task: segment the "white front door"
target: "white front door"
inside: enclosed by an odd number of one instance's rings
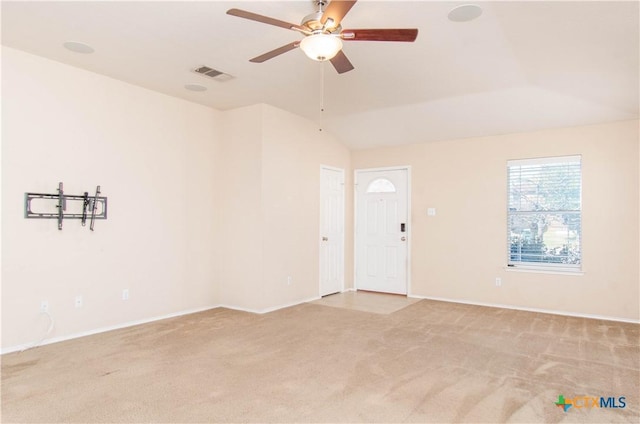
[[[408,168],[388,170],[361,170],[356,172],[356,280],[356,289],[401,294],[407,294],[407,263],[409,223],[408,218]]]
[[[344,170],[327,167],[321,167],[320,226],[320,295],[323,296],[343,291],[344,274]]]

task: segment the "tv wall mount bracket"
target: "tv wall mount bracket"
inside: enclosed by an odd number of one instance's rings
[[[86,226],[87,218],[90,222],[90,230],[94,231],[95,220],[102,219],[107,219],[107,197],[101,196],[100,185],[96,187],[95,195],[90,197],[88,191],[81,195],[72,195],[64,194],[62,181],[60,182],[56,194],[30,193],[25,193],[25,218],[30,219],[57,219],[58,223],[58,230],[63,230],[63,219],[80,219],[82,226]]]

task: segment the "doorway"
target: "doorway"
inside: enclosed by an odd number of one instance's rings
[[[344,170],[325,166],[321,166],[320,212],[320,284],[319,295],[324,296],[343,291],[344,285]]]
[[[355,170],[356,183],[355,262],[355,289],[407,295],[408,291],[408,272],[409,226],[408,218],[409,202],[409,167]]]

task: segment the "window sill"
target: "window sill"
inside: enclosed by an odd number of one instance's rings
[[[519,266],[506,266],[503,268],[507,271],[514,272],[539,273],[544,274],[563,275],[580,276],[584,275],[584,271],[578,269],[560,268],[556,268],[548,267],[550,268],[521,265]]]

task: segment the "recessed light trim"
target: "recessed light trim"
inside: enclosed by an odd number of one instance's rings
[[[203,85],[195,83],[189,83],[184,85],[184,88],[191,91],[199,92],[203,92],[207,90],[207,87]]]
[[[83,54],[90,54],[94,52],[95,50],[89,45],[81,42],[73,41],[66,41],[63,45],[65,48],[73,52]]]
[[[483,11],[481,7],[477,5],[473,4],[464,4],[453,8],[448,15],[449,20],[455,22],[468,22],[473,20],[477,18],[482,15]]]

